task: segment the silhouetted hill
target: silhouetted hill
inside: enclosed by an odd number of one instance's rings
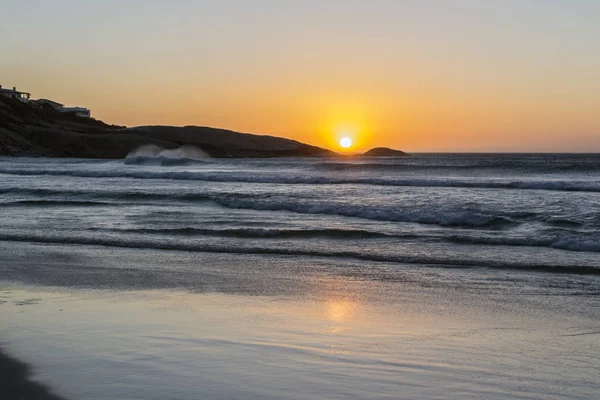
[[[0,155],[93,158],[123,158],[131,151],[143,145],[152,144],[168,149],[175,148],[185,145],[195,145],[214,157],[274,157],[297,156],[325,156],[336,155],[331,151],[292,140],[277,137],[248,134],[221,129],[191,126],[182,127],[160,126],[146,126],[131,128],[112,125],[90,118],[83,118],[49,109],[45,109],[13,99],[0,96]]]
[[[398,150],[396,150],[384,147],[379,147],[371,149],[363,154],[364,156],[379,157],[399,157],[408,156],[408,154],[402,151]]]

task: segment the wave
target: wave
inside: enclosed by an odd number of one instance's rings
[[[497,172],[526,174],[531,173],[541,174],[570,173],[593,173],[600,172],[600,159],[598,155],[581,158],[575,157],[564,160],[558,159],[549,160],[540,158],[534,159],[521,156],[491,160],[484,157],[469,159],[464,156],[462,160],[452,159],[431,159],[416,157],[388,160],[379,160],[375,162],[335,161],[316,162],[303,164],[309,169],[328,171],[354,171],[403,172],[410,171],[439,173],[440,172],[455,171],[462,172],[466,170],[473,171]],[[301,165],[298,163],[288,163],[292,167]]]
[[[188,227],[170,228],[154,229],[148,228],[126,229],[90,229],[94,231],[107,231],[112,233],[131,234],[198,236],[209,236],[256,239],[308,239],[315,238],[338,239],[346,240],[351,239],[361,240],[368,239],[388,239],[395,240],[420,239],[429,241],[498,246],[547,247],[564,250],[587,252],[600,252],[600,237],[592,236],[573,235],[549,236],[545,238],[535,237],[524,237],[520,238],[506,237],[491,238],[478,236],[429,234],[387,233],[358,229],[275,229],[253,228],[211,229]]]
[[[278,174],[272,173],[268,174],[217,172],[183,171],[104,170],[53,170],[8,168],[0,170],[0,174],[28,176],[66,176],[86,178],[116,178],[170,180],[190,180],[214,182],[233,183],[293,184],[348,185],[352,184],[363,185],[410,187],[440,187],[463,188],[514,189],[562,191],[600,192],[600,181],[593,180],[579,181],[551,179],[543,180],[515,180],[503,178],[492,179],[430,178],[377,178],[343,177]],[[174,160],[175,163],[188,161]]]
[[[91,201],[61,200],[18,200],[15,201],[0,203],[0,206],[6,207],[7,206],[28,206],[51,207],[90,207],[103,206],[116,205],[121,206],[121,203],[98,201]]]
[[[1,203],[0,207],[21,206],[103,206],[124,204],[148,204],[191,203],[208,202],[225,208],[264,211],[284,211],[303,214],[327,215],[357,218],[377,221],[414,223],[454,227],[501,229],[511,228],[526,222],[536,221],[547,226],[571,230],[580,228],[586,225],[596,226],[600,221],[600,215],[579,216],[586,219],[585,222],[568,219],[567,217],[559,218],[532,212],[508,212],[501,214],[479,210],[468,211],[449,207],[443,208],[422,207],[415,209],[401,209],[396,206],[373,206],[339,203],[310,199],[299,199],[276,195],[239,193],[205,193],[183,192],[167,193],[140,191],[98,191],[10,188],[0,189],[0,195],[12,195],[17,198],[11,201],[9,196]],[[26,199],[22,197],[34,197]]]
[[[408,234],[388,234],[384,233],[358,229],[277,229],[255,228],[213,229],[187,227],[182,227],[180,228],[161,228],[157,229],[147,228],[121,229],[90,229],[93,231],[107,231],[115,233],[131,234],[170,235],[193,236],[209,236],[258,239],[265,238],[276,239],[299,238],[362,239],[401,238],[418,238],[418,235]]]
[[[480,154],[476,155],[454,154],[435,155],[416,154],[411,157],[378,159],[357,157],[337,157],[321,159],[312,159],[308,161],[304,158],[234,160],[236,164],[247,164],[254,169],[261,168],[280,168],[301,170],[369,172],[422,172],[439,174],[449,171],[465,173],[463,171],[481,171],[488,173],[494,171],[503,175],[512,173],[521,174],[591,173],[600,172],[600,156],[596,154],[570,154],[566,155],[552,154],[502,154]]]
[[[137,156],[135,157],[128,157],[124,160],[124,164],[129,165],[169,166],[187,166],[206,162],[198,160],[186,158],[179,158],[161,157],[163,156],[155,157],[151,157]]]
[[[517,225],[518,222],[506,217],[491,215],[477,212],[456,210],[422,209],[410,211],[406,210],[399,210],[393,207],[379,208],[368,206],[347,205],[322,202],[299,202],[295,200],[288,201],[269,198],[260,199],[255,198],[239,197],[224,197],[212,199],[223,207],[275,211],[289,211],[304,214],[317,214],[334,215],[379,221],[416,223],[446,226],[480,227],[499,228]]]
[[[22,204],[24,205],[63,204],[89,203],[106,204],[122,204],[123,200],[129,202],[133,201],[191,201],[196,202],[205,200],[207,201],[212,200],[214,196],[206,194],[187,193],[173,194],[166,194],[137,191],[94,191],[72,190],[60,190],[40,188],[36,189],[14,188],[0,189],[0,194],[19,196],[43,197],[40,199],[24,200],[20,198],[12,201],[6,201],[0,205],[6,206]],[[106,200],[105,203],[98,200]]]
[[[585,252],[600,252],[600,237],[596,236],[587,236],[579,234],[580,235],[564,235],[560,236],[516,238],[506,237],[493,238],[487,237],[463,236],[453,235],[443,238],[444,240],[459,244],[464,244],[508,246],[539,247],[544,247],[570,251]]]
[[[508,217],[488,214],[480,212],[448,209],[434,209],[400,210],[395,207],[377,207],[334,203],[308,200],[304,201],[268,195],[233,194],[200,194],[196,193],[164,194],[137,192],[95,192],[90,193],[73,191],[66,192],[56,191],[49,189],[16,189],[11,192],[18,194],[29,194],[46,197],[60,196],[60,199],[40,199],[30,205],[56,204],[61,201],[67,206],[69,202],[88,201],[92,202],[105,199],[113,203],[121,201],[161,201],[162,205],[167,201],[190,202],[209,201],[220,206],[232,209],[245,209],[261,211],[285,211],[303,214],[328,215],[358,218],[379,221],[417,223],[443,226],[448,227],[465,227],[499,229],[519,225],[518,221]],[[12,203],[8,202],[0,203],[3,207],[23,200],[17,200]],[[63,199],[68,196],[69,200]]]
[[[183,146],[173,149],[167,149],[154,145],[143,145],[128,154],[123,163],[130,165],[147,165],[170,166],[183,166],[202,162],[211,157],[205,152],[196,146],[188,145]]]
[[[449,210],[425,210],[405,211],[389,209],[385,210],[361,206],[308,203],[303,204],[296,201],[277,200],[268,196],[250,195],[239,196],[229,195],[185,194],[174,196],[164,196],[156,194],[130,192],[120,193],[95,193],[97,194],[70,192],[68,196],[71,200],[58,199],[18,200],[11,202],[0,203],[0,206],[98,207],[111,206],[121,206],[124,202],[129,204],[132,199],[139,200],[135,204],[155,204],[151,200],[159,200],[162,205],[165,199],[175,199],[179,201],[205,201],[228,208],[276,211],[287,211],[299,213],[336,215],[380,221],[428,224],[446,227],[471,228],[494,230],[512,227],[525,222],[513,219],[520,215],[504,216],[494,216],[481,213]],[[538,230],[534,235],[523,237],[492,237],[481,234],[452,234],[452,230],[446,234],[423,232],[418,235],[406,233],[393,234],[361,229],[277,229],[255,228],[222,229],[216,230],[192,227],[162,228],[157,229],[143,228],[124,230],[115,230],[114,233],[127,233],[177,235],[195,235],[248,238],[299,238],[382,239],[417,239],[464,244],[504,246],[545,247],[573,251],[600,252],[600,237],[592,233],[578,230],[582,223],[565,219],[545,221],[545,216],[524,212],[523,216],[529,218],[536,217],[534,221],[546,223],[547,228]],[[26,189],[17,191],[47,195],[51,193],[65,195],[64,192],[45,189]],[[79,194],[83,198],[96,196],[97,200],[82,200],[72,199]],[[147,199],[149,203],[139,203],[140,199]]]
[[[251,239],[313,239],[320,238],[329,239],[352,240],[380,239],[397,240],[418,239],[430,242],[447,242],[451,243],[496,246],[544,247],[579,252],[600,252],[600,237],[589,235],[576,234],[572,235],[565,234],[559,235],[547,234],[545,238],[541,232],[538,236],[524,237],[490,237],[470,235],[452,235],[434,234],[388,233],[359,229],[282,229],[248,228],[212,229],[191,227],[181,227],[177,228],[139,228],[125,229],[89,228],[89,232],[106,232],[126,235],[131,234],[177,236],[206,236]],[[79,201],[72,204],[79,205]]]
[[[392,233],[387,233],[358,229],[275,229],[253,228],[211,229],[188,227],[170,228],[154,229],[148,228],[126,229],[91,229],[95,231],[109,231],[115,233],[130,234],[171,235],[194,236],[210,236],[257,239],[265,238],[274,239],[290,239],[294,238],[305,239],[316,238],[339,239],[355,239],[359,240],[368,239],[423,239],[428,241],[447,242],[463,244],[471,244],[503,246],[544,247],[573,251],[592,252],[600,252],[600,237],[588,235],[553,235],[549,235],[545,238],[535,237],[497,237],[493,238],[477,236],[428,234]]]
[[[353,259],[371,262],[378,262],[454,268],[465,268],[482,267],[498,269],[526,270],[544,272],[600,275],[600,268],[588,266],[570,265],[551,265],[520,263],[507,263],[502,261],[457,259],[449,260],[421,254],[416,256],[378,254],[354,251],[329,251],[282,248],[268,248],[264,246],[255,247],[247,246],[234,246],[172,242],[163,242],[148,240],[131,240],[83,237],[65,237],[19,234],[0,234],[0,241],[24,242],[66,245],[87,245],[128,248],[158,250],[198,252],[216,253],[274,255],[285,256],[303,256],[308,257]]]

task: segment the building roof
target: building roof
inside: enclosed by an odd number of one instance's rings
[[[83,107],[75,106],[77,107],[63,107],[63,111],[88,111],[88,109]]]
[[[35,102],[40,103],[44,103],[48,104],[52,106],[63,107],[64,105],[60,103],[47,99],[37,99],[39,100],[35,100]]]
[[[4,93],[19,94],[30,95],[30,93],[17,91],[16,89],[12,89],[2,88],[0,85],[0,92]]]

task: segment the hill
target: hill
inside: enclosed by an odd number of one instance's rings
[[[130,128],[108,124],[91,118],[83,118],[49,109],[44,109],[29,103],[23,103],[17,100],[0,96],[0,155],[17,156],[35,156],[115,159],[124,157],[130,152],[144,145],[152,144],[167,149],[171,149],[186,145],[195,145],[213,157],[273,157],[306,156],[330,156],[336,154],[331,151],[292,140],[271,136],[257,135],[207,127],[188,126],[184,127],[160,126],[145,126]]]

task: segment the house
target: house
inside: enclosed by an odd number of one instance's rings
[[[83,117],[90,118],[91,116],[90,110],[86,108],[80,107],[62,107],[62,108],[57,111],[59,111],[65,113],[72,113],[79,117]]]
[[[48,107],[58,111],[60,111],[64,106],[63,104],[47,99],[36,99],[38,100],[33,100],[33,102],[43,107]]]
[[[62,104],[48,99],[39,99],[33,101],[40,106],[46,108],[51,108],[56,111],[66,113],[71,113],[79,117],[91,118],[91,113],[89,109],[81,107],[66,107]]]
[[[7,97],[8,97],[24,102],[29,102],[31,96],[30,93],[22,92],[16,90],[16,86],[11,89],[6,89],[2,88],[2,85],[0,85],[0,95]]]
[[[36,100],[32,100],[31,102],[40,107],[45,108],[50,108],[56,111],[60,112],[73,114],[79,117],[91,118],[91,113],[89,109],[82,107],[66,107],[62,104],[48,99],[38,99]],[[19,100],[23,102],[29,102],[31,97],[30,93],[21,92],[17,91],[13,86],[13,90],[7,89],[3,89],[0,84],[0,95],[13,98]]]

